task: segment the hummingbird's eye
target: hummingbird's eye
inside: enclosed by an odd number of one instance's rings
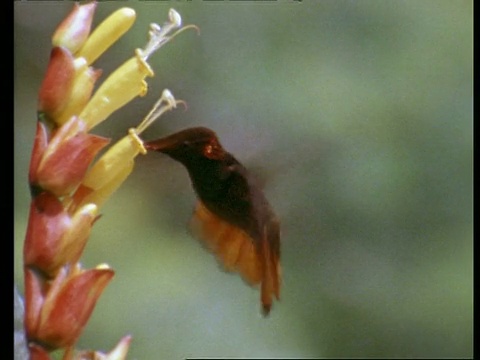
[[[213,150],[213,145],[209,144],[207,144],[204,148],[204,154],[207,156],[211,155],[213,153],[214,149]]]
[[[222,154],[219,147],[217,143],[213,142],[209,142],[203,146],[203,155],[208,158],[211,159],[217,159],[221,158]]]

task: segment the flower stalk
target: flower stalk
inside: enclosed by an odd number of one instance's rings
[[[83,269],[80,260],[94,224],[99,217],[99,209],[126,179],[133,169],[136,156],[146,153],[140,134],[161,115],[185,102],[174,98],[170,91],[165,90],[157,103],[138,127],[130,129],[126,136],[111,146],[100,158],[95,161],[100,151],[110,144],[110,139],[90,133],[93,128],[136,97],[145,95],[148,89],[145,79],[155,75],[147,61],[153,53],[185,29],[197,27],[190,25],[182,27],[180,15],[173,9],[169,11],[168,20],[163,26],[151,25],[148,42],[144,49],[136,49],[133,56],[116,70],[91,94],[102,71],[92,67],[93,63],[132,26],[136,16],[134,9],[122,8],[113,13],[91,33],[91,25],[97,3],[91,2],[81,5],[75,3],[72,11],[58,27],[53,36],[50,60],[38,97],[38,119],[28,176],[32,197],[27,230],[24,245],[25,311],[24,325],[31,359],[50,359],[50,351],[64,349],[64,359],[103,359],[114,360],[125,359],[131,340],[131,336],[125,336],[112,351],[106,354],[95,351],[79,351],[74,348],[102,292],[114,276],[114,271],[107,265],[102,264],[92,269]]]

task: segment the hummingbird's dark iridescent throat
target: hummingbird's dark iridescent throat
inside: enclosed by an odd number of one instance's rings
[[[166,137],[144,143],[145,149],[161,152],[182,163],[187,169],[198,200],[191,223],[192,228],[221,262],[227,271],[236,271],[252,286],[260,284],[263,315],[268,315],[274,298],[279,299],[281,282],[280,265],[280,233],[279,222],[260,188],[244,166],[222,147],[215,133],[204,126],[186,129]]]

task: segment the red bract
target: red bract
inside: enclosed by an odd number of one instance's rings
[[[51,285],[42,289],[37,276],[28,268],[25,273],[26,299],[27,310],[26,317],[26,327],[28,340],[47,346],[50,350],[74,345],[89,318],[102,291],[114,275],[114,271],[108,268],[99,268],[82,270],[72,269],[69,274],[67,268],[62,268]]]
[[[50,193],[44,192],[34,198],[30,207],[29,222],[25,239],[24,254],[24,264],[29,267],[39,270],[48,278],[55,276],[60,267],[66,264],[74,264],[79,258],[89,236],[91,227],[96,217],[97,209],[95,205],[89,204],[79,209],[72,215],[66,212],[58,199]]]
[[[24,247],[24,265],[31,267],[35,267],[47,275],[53,274],[58,268],[57,254],[59,249],[62,236],[66,231],[70,223],[70,217],[63,209],[62,204],[58,201],[56,197],[48,193],[42,193],[33,200],[30,206],[29,222],[28,224]]]
[[[34,147],[34,152],[31,159],[35,158],[35,167],[30,167],[30,179],[31,185],[49,191],[58,196],[62,196],[70,194],[79,184],[83,178],[89,166],[99,151],[109,143],[109,139],[86,133],[86,125],[78,117],[72,117],[72,119],[58,129],[46,147],[46,132],[42,125],[37,127],[36,142],[40,143]]]
[[[38,111],[45,114],[48,119],[52,119],[68,105],[68,102],[75,78],[75,72],[74,59],[71,53],[63,47],[56,47],[52,49],[49,65],[39,92],[38,107]]]

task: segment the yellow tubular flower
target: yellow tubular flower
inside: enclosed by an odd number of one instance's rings
[[[170,9],[169,14],[169,21],[165,23],[162,27],[156,24],[150,24],[149,41],[143,50],[139,49],[135,49],[135,56],[127,61],[111,75],[107,79],[96,92],[80,114],[80,118],[84,120],[88,125],[89,130],[104,120],[111,114],[137,96],[142,96],[146,94],[148,87],[144,80],[147,76],[153,77],[154,73],[148,64],[147,59],[156,51],[183,31],[192,28],[199,30],[195,25],[188,25],[181,28],[181,17],[174,9]],[[99,39],[95,41],[97,30],[85,43],[85,49],[81,49],[79,54],[80,56],[91,57],[90,52],[98,53],[96,47],[104,48],[106,39],[102,41],[103,36],[98,35]],[[117,32],[122,30],[115,27],[113,22],[107,20],[104,30],[99,31],[99,35],[111,32]],[[125,11],[119,13],[121,18],[125,17]],[[168,34],[177,29],[179,29],[171,35]],[[90,45],[90,38],[94,39]]]
[[[134,160],[128,160],[119,168],[117,170],[114,177],[112,177],[108,183],[104,183],[102,187],[96,189],[88,195],[82,199],[79,205],[82,206],[85,204],[94,203],[99,209],[110,197],[123,183],[133,170],[134,164]]]
[[[139,143],[136,137],[129,134],[116,143],[98,160],[84,178],[82,185],[89,187],[91,189],[96,190],[100,189],[117,177],[118,173],[123,172],[125,168],[129,168],[132,161],[141,151],[145,151],[141,142]]]
[[[114,43],[127,31],[128,31],[133,24],[136,18],[136,14],[133,9],[124,7],[118,10],[112,14],[100,24],[88,38],[83,46],[76,55],[78,57],[84,57],[89,65],[92,63]]]
[[[110,75],[95,93],[91,99],[80,114],[80,118],[86,122],[89,130],[104,120],[111,114],[137,96],[142,96],[146,94],[148,86],[144,80],[146,76],[152,77],[155,74],[148,64],[142,57],[137,55],[128,60]]]

